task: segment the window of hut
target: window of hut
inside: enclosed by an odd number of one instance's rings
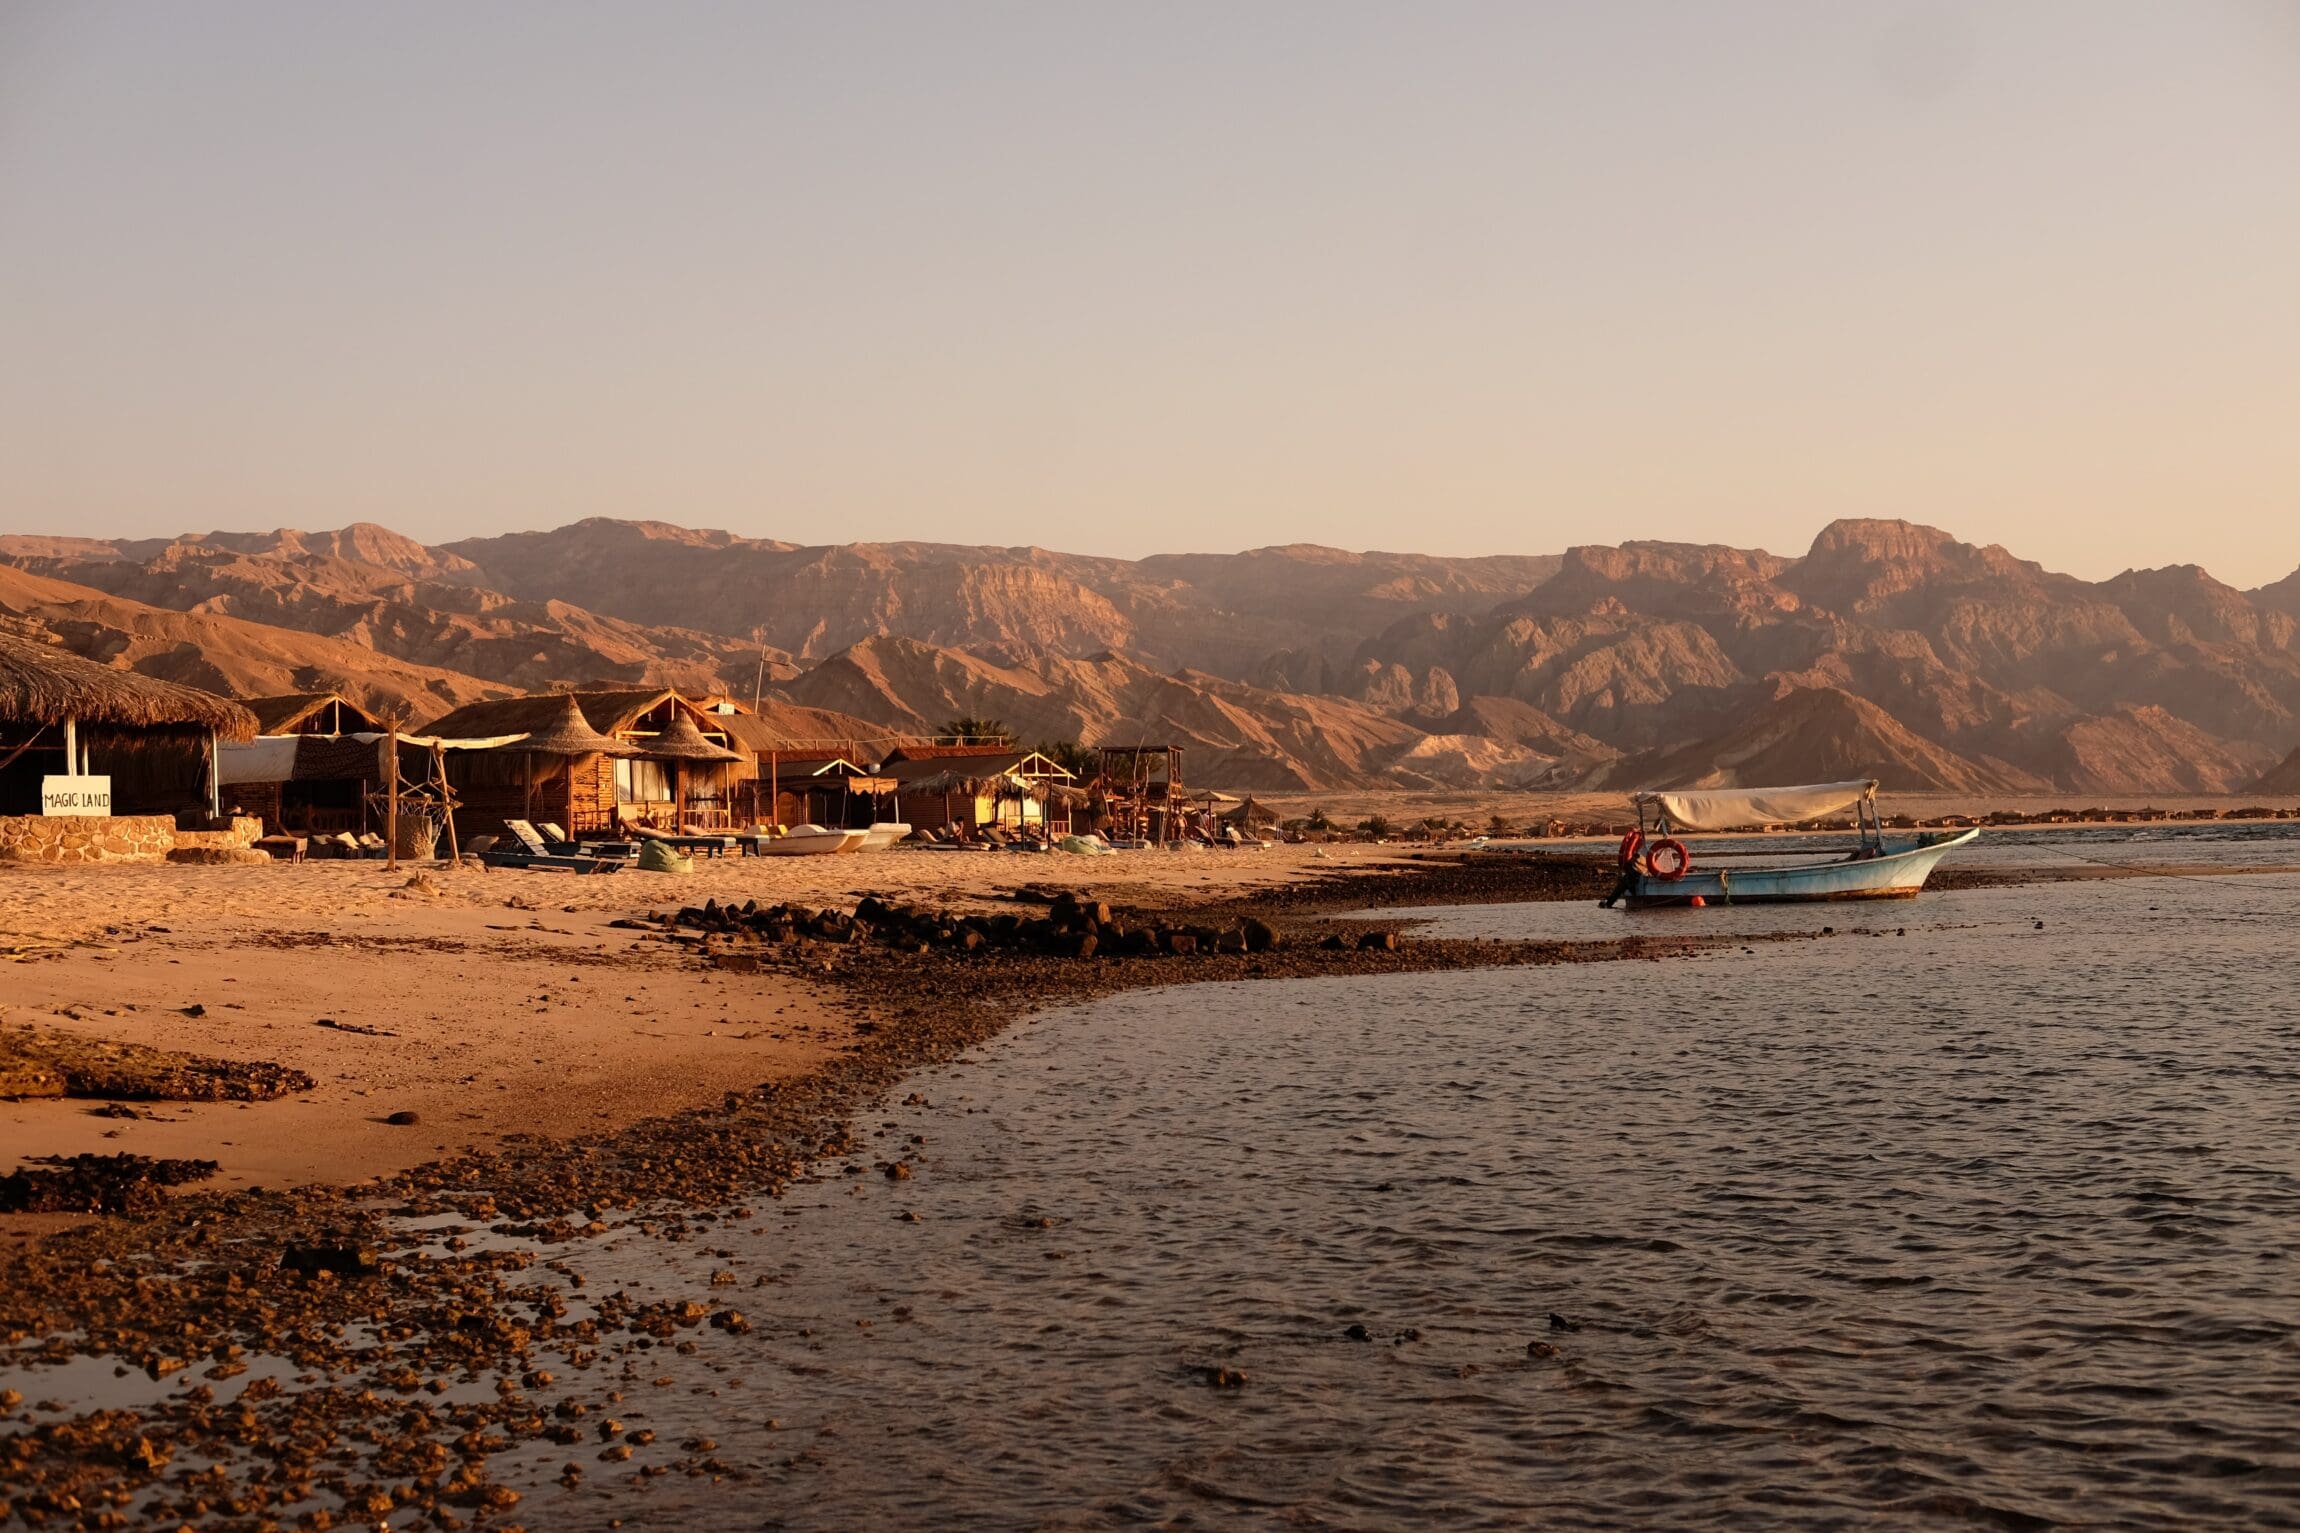
[[[668,773],[664,763],[634,759],[618,759],[615,764],[618,801],[628,803],[667,802],[672,798]]]

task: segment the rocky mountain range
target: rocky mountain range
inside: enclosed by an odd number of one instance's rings
[[[1029,740],[1183,744],[1194,781],[1267,791],[1373,786],[1612,787],[1877,776],[1900,789],[2121,794],[2284,792],[2300,758],[2300,574],[2247,593],[2186,565],[2087,582],[1919,524],[1864,519],[1830,523],[1802,556],[1654,541],[1574,547],[1562,555],[1457,559],[1299,547],[1123,560],[1014,548],[912,543],[803,545],[637,521],[596,521],[432,547],[365,523],[330,532],[209,533],[155,541],[0,535],[0,617],[109,663],[238,693],[337,688],[420,723],[478,695],[600,682],[755,694],[815,728],[926,733],[956,715],[999,718]]]

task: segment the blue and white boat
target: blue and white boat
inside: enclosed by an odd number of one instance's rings
[[[1639,824],[1620,845],[1621,880],[1601,904],[1625,903],[1631,908],[1915,897],[1945,854],[1978,838],[1979,828],[1922,833],[1887,841],[1877,807],[1875,779],[1777,788],[1681,790],[1633,794]],[[1770,865],[1723,862],[1698,867],[1679,833],[1747,831],[1809,823],[1853,810],[1858,840],[1853,850],[1830,849],[1822,860]]]

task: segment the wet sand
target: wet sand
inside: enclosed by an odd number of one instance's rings
[[[655,904],[754,899],[846,906],[865,891],[983,909],[1033,879],[1100,871],[1121,860],[899,853],[872,858],[717,859],[678,881],[632,872],[598,878],[440,867],[387,873],[377,863],[323,862],[271,867],[134,866],[0,869],[0,1030],[56,1029],[164,1049],[267,1059],[311,1074],[317,1089],[268,1104],[150,1102],[138,1118],[96,1116],[103,1103],[74,1099],[0,1100],[0,1171],[34,1156],[124,1152],[218,1160],[220,1185],[348,1184],[499,1142],[506,1133],[592,1134],[717,1100],[726,1092],[806,1073],[852,1042],[852,1012],[797,976],[735,984],[607,923]],[[1277,849],[1125,859],[1125,877],[1099,880],[1116,898],[1211,899],[1394,859],[1388,848]],[[0,1215],[0,1233],[57,1227],[53,1217]],[[383,1121],[402,1111],[418,1115],[411,1127]]]

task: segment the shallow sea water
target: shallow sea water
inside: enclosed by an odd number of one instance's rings
[[[1320,1527],[2300,1526],[2300,1008],[2294,1007],[2300,876],[2140,879],[1941,894],[1882,907],[1623,915],[1553,904],[1426,912],[1441,930],[1489,936],[1834,928],[1834,934],[1686,960],[1166,989],[1053,1012],[908,1087],[932,1104],[891,1107],[866,1127],[877,1160],[911,1156],[915,1180],[835,1167],[698,1250],[628,1236],[569,1256],[600,1290],[689,1297],[729,1270],[753,1333],[700,1332],[696,1354],[628,1360],[629,1419],[671,1440],[704,1433],[744,1480],[550,1485],[541,1459],[522,1511],[531,1525],[726,1528],[1257,1526]]]

